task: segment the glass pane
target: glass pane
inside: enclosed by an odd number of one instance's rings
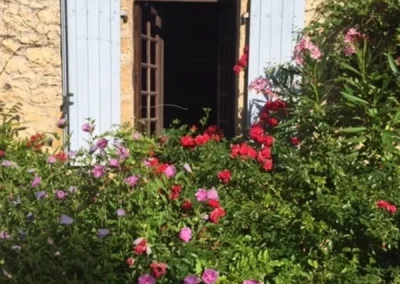
[[[157,46],[155,42],[151,42],[150,54],[151,60],[150,58],[150,63],[155,65],[156,63],[156,48]]]
[[[147,60],[147,52],[146,54],[147,48],[147,40],[143,39],[140,41],[142,41],[141,48],[141,62],[144,63],[148,63]]]
[[[147,75],[148,77],[147,72],[147,68],[141,68],[141,90],[143,91],[147,91],[147,84],[148,80]]]
[[[154,92],[158,91],[157,90],[157,80],[156,75],[157,69],[152,68],[150,71],[150,90]]]
[[[158,122],[153,121],[155,122],[151,122],[150,129],[151,133],[154,134],[156,133],[156,123]]]
[[[157,104],[157,96],[151,96],[150,102],[151,108],[151,118],[157,118],[157,112],[156,112],[158,107]]]
[[[141,98],[140,114],[140,118],[143,119],[143,118],[147,118],[147,97],[146,95],[142,95]]]

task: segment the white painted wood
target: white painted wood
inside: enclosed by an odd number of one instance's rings
[[[64,0],[66,7],[66,26],[67,40],[66,51],[67,63],[66,78],[68,82],[66,91],[74,95],[69,99],[72,104],[69,109],[69,131],[71,135],[70,150],[76,150],[82,147],[87,147],[88,134],[82,131],[82,125],[87,122],[86,118],[90,118],[96,121],[95,135],[111,129],[113,125],[120,124],[120,10],[120,0]]]
[[[292,58],[295,41],[296,32],[304,28],[305,0],[252,0],[250,8],[250,30],[249,53],[248,82],[252,81],[256,78],[265,75],[264,71],[268,66],[289,62]],[[264,104],[266,100],[262,95],[257,94],[253,91],[249,91],[248,96],[248,124],[251,124],[258,116],[259,110]]]

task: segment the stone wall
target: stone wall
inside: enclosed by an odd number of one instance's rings
[[[306,2],[306,7],[305,20],[305,24],[307,25],[310,23],[313,18],[315,13],[315,9],[318,5],[318,4],[322,2],[324,0],[305,0]]]
[[[18,102],[23,104],[21,121],[27,128],[26,134],[30,135],[37,131],[57,131],[55,123],[60,114],[59,109],[62,97],[61,52],[60,46],[61,42],[60,29],[60,13],[59,0],[0,0],[0,100],[12,105]]]

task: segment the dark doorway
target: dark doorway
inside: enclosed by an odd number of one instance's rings
[[[174,119],[179,119],[183,124],[196,125],[204,115],[204,108],[212,109],[209,119],[209,124],[217,124],[217,71],[218,41],[217,27],[218,3],[160,3],[160,8],[163,12],[164,68],[164,127],[168,128]]]
[[[166,0],[142,1],[138,0],[135,9],[135,101],[138,125],[146,132],[160,134],[164,128],[169,127],[173,120],[177,119],[183,124],[191,125],[198,124],[201,118],[205,115],[204,108],[211,108],[208,123],[219,125],[227,136],[233,135],[236,95],[236,77],[233,72],[233,68],[237,55],[237,2],[233,0],[211,0],[195,2],[182,0],[175,2]]]

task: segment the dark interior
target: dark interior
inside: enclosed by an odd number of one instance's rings
[[[211,108],[208,124],[216,124],[217,116],[217,58],[218,54],[217,37],[217,3],[158,3],[157,6],[162,13],[163,23],[163,29],[162,36],[164,40],[164,127],[169,127],[173,120],[177,119],[183,124],[193,125],[198,124],[200,119],[205,115],[203,108]]]

